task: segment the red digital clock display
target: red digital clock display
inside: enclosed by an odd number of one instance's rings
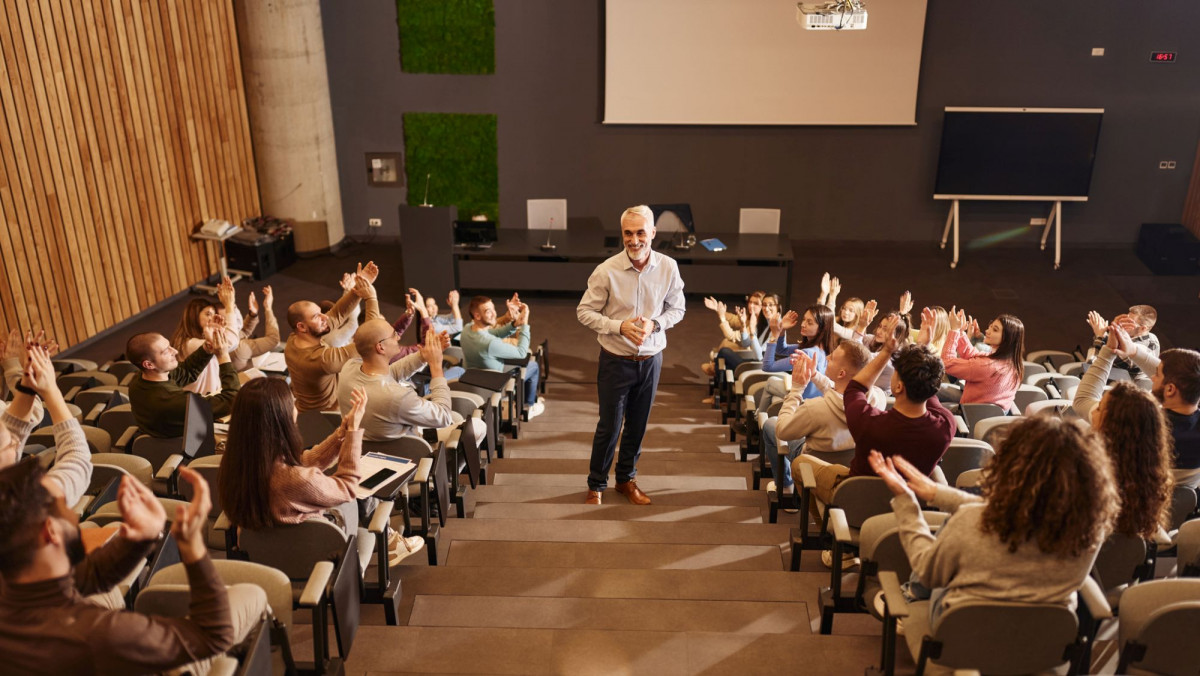
[[[1156,62],[1174,62],[1176,59],[1176,52],[1152,52],[1151,57],[1151,61]]]

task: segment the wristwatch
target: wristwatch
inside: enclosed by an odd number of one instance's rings
[[[660,323],[656,320],[651,320],[654,324],[655,327],[652,333],[656,333],[661,332],[662,329]]]

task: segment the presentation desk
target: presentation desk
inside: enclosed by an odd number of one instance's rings
[[[530,291],[536,290],[584,292],[590,274],[597,264],[622,251],[619,235],[586,229],[552,231],[551,241],[557,248],[549,252],[540,249],[547,239],[547,230],[501,229],[494,245],[487,249],[473,250],[458,246],[454,248],[456,286],[461,289]],[[727,246],[725,251],[711,252],[698,243],[689,250],[677,250],[672,246],[676,239],[672,234],[660,232],[654,242],[654,249],[677,260],[687,293],[744,295],[758,289],[780,294],[785,300],[791,287],[793,257],[790,240],[782,235],[724,233],[715,236]],[[697,235],[698,240],[712,235]]]

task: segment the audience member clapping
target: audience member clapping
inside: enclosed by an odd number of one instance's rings
[[[1020,319],[1010,314],[1001,314],[990,323],[984,334],[984,344],[992,350],[988,353],[975,348],[970,344],[966,330],[972,322],[963,311],[952,309],[948,316],[950,332],[943,347],[942,358],[947,373],[963,381],[961,403],[991,403],[1009,411],[1012,407],[1015,394],[1024,377],[1024,326]]]
[[[1119,315],[1112,321],[1126,330],[1134,344],[1144,347],[1150,354],[1157,356],[1160,352],[1160,344],[1158,338],[1151,331],[1157,320],[1157,311],[1150,305],[1134,305],[1129,308],[1126,314]],[[1096,310],[1088,313],[1087,321],[1093,332],[1093,341],[1090,355],[1093,359],[1106,342],[1109,323]],[[1119,358],[1114,361],[1113,367],[1125,369],[1133,380],[1145,386],[1153,375],[1145,373],[1130,361]]]
[[[292,330],[285,348],[285,356],[297,408],[302,411],[313,410],[337,410],[336,386],[336,375],[356,353],[352,345],[334,348],[321,343],[320,338],[327,334],[361,301],[365,305],[364,320],[369,321],[379,317],[378,301],[373,283],[380,272],[375,264],[371,262],[365,266],[359,264],[353,290],[345,293],[328,314],[322,313],[318,305],[310,301],[296,301],[288,308],[288,323]]]
[[[55,497],[62,496],[67,506],[74,506],[81,498],[89,485],[92,472],[91,454],[84,432],[68,407],[56,382],[56,374],[47,350],[32,341],[32,334],[26,334],[31,341],[27,348],[28,355],[21,378],[14,383],[14,397],[7,410],[0,417],[0,469],[15,464],[20,458],[21,450],[34,427],[30,413],[40,396],[51,418],[56,451],[54,464],[47,473],[46,487]]]
[[[205,332],[206,340],[201,347],[180,364],[178,352],[163,335],[155,333],[136,334],[127,341],[125,352],[127,358],[140,369],[140,373],[129,383],[129,395],[132,412],[139,428],[155,437],[177,437],[183,435],[188,393],[183,388],[195,380],[215,356],[218,365],[221,390],[206,398],[211,406],[214,418],[223,417],[230,412],[234,398],[239,388],[239,379],[230,362],[229,354],[230,346],[226,332],[211,325]]]
[[[1069,605],[1090,571],[1100,546],[1114,526],[1121,505],[1111,464],[1101,439],[1077,423],[1050,416],[1040,416],[1016,423],[982,476],[982,498],[934,482],[901,455],[888,458],[877,452],[870,453],[870,465],[896,496],[891,503],[898,520],[901,540],[913,570],[912,595],[930,600],[930,625],[934,627],[944,610],[972,599]],[[953,514],[934,537],[924,519],[918,498]]]
[[[363,434],[361,423],[369,398],[361,388],[352,394],[352,403],[338,428],[319,444],[306,451],[295,421],[296,412],[291,392],[283,379],[261,378],[248,382],[234,405],[225,453],[219,473],[218,489],[225,512],[231,523],[240,528],[261,529],[318,518],[331,518],[349,534],[356,534],[358,522],[356,489],[361,478],[359,467]],[[396,535],[389,543],[393,563],[422,547],[425,543],[420,537],[406,538]],[[336,463],[337,468],[330,476],[324,472]]]
[[[508,311],[504,317],[497,317],[493,300],[484,296],[475,296],[468,305],[472,321],[461,334],[460,341],[467,368],[497,370],[505,370],[504,359],[525,360],[530,356],[530,310],[528,305],[520,301],[515,293],[506,304]],[[529,360],[525,366],[526,370],[524,385],[526,397],[526,416],[531,419],[544,411],[544,402],[537,394],[540,372],[536,360]],[[515,345],[505,343],[503,339],[513,335],[517,340]]]

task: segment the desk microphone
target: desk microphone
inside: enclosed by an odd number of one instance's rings
[[[427,173],[427,177],[424,195],[423,203],[418,206],[425,207],[429,207],[434,206],[428,203],[428,193],[431,173]]]
[[[551,251],[556,249],[555,245],[551,243],[551,237],[553,230],[554,222],[554,218],[551,216],[550,221],[549,228],[547,232],[547,239],[545,243],[541,245],[541,249],[545,251]]]

